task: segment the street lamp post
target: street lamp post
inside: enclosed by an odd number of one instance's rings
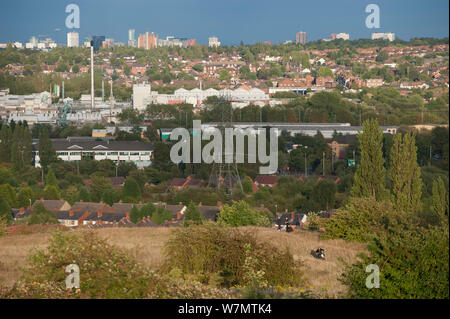
[[[325,152],[323,152],[323,176],[325,176]]]
[[[308,147],[309,146],[303,146],[303,147],[305,151],[304,150],[305,160],[305,177],[307,177],[307,156],[306,151]]]
[[[432,159],[432,147],[430,144],[429,153],[429,164],[431,167]]]

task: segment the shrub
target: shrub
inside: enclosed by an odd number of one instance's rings
[[[333,181],[327,180],[320,180],[314,187],[312,193],[311,199],[319,210],[328,210],[334,208],[335,200],[335,195],[337,190],[337,186]]]
[[[152,273],[139,264],[124,251],[110,245],[104,240],[99,238],[92,232],[84,232],[80,235],[56,233],[51,240],[47,250],[37,250],[30,257],[28,266],[25,270],[23,281],[26,285],[35,283],[45,286],[52,286],[61,290],[65,290],[65,280],[68,274],[64,272],[67,265],[74,264],[80,267],[80,289],[83,297],[96,298],[144,298],[150,290],[155,289],[157,284]],[[40,297],[38,293],[35,297]]]
[[[256,269],[246,258],[250,257],[253,261],[257,260],[257,271],[261,271],[257,277],[260,282],[265,282],[269,285],[296,286],[303,283],[303,274],[301,270],[302,265],[299,261],[295,261],[292,255],[288,250],[282,251],[278,248],[266,242],[259,242],[255,235],[246,230],[224,226],[213,223],[207,223],[200,226],[192,226],[188,228],[178,228],[174,230],[164,248],[165,260],[162,267],[163,272],[167,273],[179,271],[184,279],[191,278],[200,282],[221,287],[245,286],[253,277],[249,269]]]
[[[157,274],[135,260],[127,251],[108,244],[105,240],[99,238],[91,231],[85,231],[80,234],[63,234],[59,232],[54,234],[47,249],[34,251],[29,258],[29,262],[20,281],[11,288],[7,287],[0,287],[0,299],[7,298],[145,298],[230,298],[231,294],[227,290],[208,287],[198,282],[171,278]],[[80,269],[80,289],[66,289],[65,282],[67,275],[65,271],[66,265],[77,264]]]
[[[128,177],[125,182],[123,189],[122,195],[122,199],[126,202],[133,202],[141,200],[142,196],[141,194],[141,190],[138,184],[134,178],[130,177]]]
[[[247,202],[243,201],[235,202],[231,205],[226,204],[222,206],[218,218],[218,222],[224,224],[235,227],[252,225],[259,226],[270,226],[271,222],[269,218],[265,212],[261,211],[257,211],[252,209]]]
[[[203,217],[198,207],[198,206],[191,202],[190,202],[188,206],[187,207],[186,212],[184,215],[184,220],[183,224],[184,226],[197,225],[201,225],[203,222]]]
[[[3,218],[7,223],[11,222],[12,218],[11,210],[8,204],[3,198],[4,197],[0,196],[0,218]]]
[[[31,214],[29,218],[29,223],[32,224],[37,224],[54,223],[58,223],[58,221],[54,212],[47,210],[43,204],[41,203],[37,203],[34,207]]]
[[[60,193],[57,187],[52,185],[49,185],[45,187],[44,192],[44,198],[47,200],[59,200],[60,198]]]
[[[316,213],[315,212],[311,212],[307,214],[307,220],[304,226],[304,228],[309,230],[314,231],[320,230],[322,224],[322,220],[320,216]]]
[[[160,225],[166,221],[170,221],[173,217],[171,212],[167,210],[162,207],[157,207],[153,213],[151,217],[151,219],[155,224]]]
[[[348,265],[341,279],[350,289],[349,296],[355,298],[382,298],[433,299],[438,298],[449,299],[449,234],[447,225],[443,227],[435,227],[427,229],[419,227],[415,227],[377,236],[370,241],[368,246],[370,257],[362,253],[360,261],[354,265]],[[368,274],[365,270],[368,264],[377,264],[380,269],[380,287],[376,289],[368,289],[365,285]]]
[[[3,216],[0,216],[0,237],[1,237],[7,234],[7,227],[8,223],[7,219]]]
[[[342,238],[349,241],[365,242],[369,239],[371,235],[387,231],[388,229],[396,227],[396,225],[403,223],[406,215],[402,213],[393,211],[392,204],[385,202],[379,202],[370,198],[352,198],[347,205],[336,212],[335,216],[325,221],[324,224],[325,232],[322,236],[325,238]]]

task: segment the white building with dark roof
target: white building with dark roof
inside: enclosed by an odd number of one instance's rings
[[[105,140],[99,141],[95,140],[67,139],[51,139],[52,148],[56,151],[58,158],[64,161],[73,162],[79,161],[83,159],[90,159],[98,161],[108,159],[117,164],[121,162],[134,162],[138,168],[142,168],[151,165],[151,162],[154,148],[150,145],[139,141],[123,141]],[[39,155],[39,143],[33,145],[34,167],[41,167]]]

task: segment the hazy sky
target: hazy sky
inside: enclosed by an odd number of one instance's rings
[[[351,39],[368,38],[372,32],[394,32],[398,38],[407,40],[413,37],[448,37],[449,29],[449,0],[319,0],[313,1],[297,0],[125,0],[0,0],[0,43],[15,41],[27,42],[31,36],[48,35],[60,42],[66,42],[66,33],[71,31],[64,26],[67,15],[64,10],[69,3],[79,4],[81,12],[80,40],[92,35],[104,35],[126,43],[129,28],[137,29],[135,33],[154,32],[163,38],[168,35],[192,38],[205,45],[209,36],[216,35],[224,45],[237,44],[242,40],[247,44],[263,41],[282,42],[286,40],[295,40],[295,33],[300,30],[306,31],[310,40],[329,38],[331,33],[345,32],[350,34]],[[365,20],[368,15],[365,11],[366,6],[372,3],[379,4],[381,12],[381,29],[366,29]],[[55,28],[62,28],[60,32],[55,32]]]

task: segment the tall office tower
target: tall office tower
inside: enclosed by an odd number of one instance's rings
[[[25,48],[30,49],[36,49],[38,46],[38,40],[35,36],[31,37],[29,42],[25,44]]]
[[[395,34],[393,33],[372,33],[372,40],[379,40],[377,39],[389,40],[391,42],[395,40]]]
[[[32,47],[37,47],[38,43],[38,39],[37,38],[33,36],[33,37],[30,38],[30,43],[34,46]]]
[[[93,36],[92,38],[92,42],[94,49],[94,51],[98,51],[101,46],[102,48],[103,43],[105,40],[105,36]]]
[[[296,44],[302,44],[302,45],[306,44],[307,40],[307,36],[306,32],[300,31],[296,33]]]
[[[70,32],[68,33],[67,34],[67,47],[78,47],[79,45],[79,36],[78,32]]]
[[[130,29],[128,32],[128,45],[131,47],[136,47],[137,45],[136,37],[136,33],[135,29]]]
[[[138,48],[142,48],[147,50],[157,47],[158,36],[153,33],[149,34],[149,32],[147,32],[144,34],[139,35],[138,40]]]
[[[187,47],[191,47],[195,45],[196,45],[196,39],[188,39],[184,41],[184,45],[187,49]]]
[[[208,39],[208,46],[211,47],[216,47],[221,46],[221,42],[219,42],[218,37],[213,36]]]

